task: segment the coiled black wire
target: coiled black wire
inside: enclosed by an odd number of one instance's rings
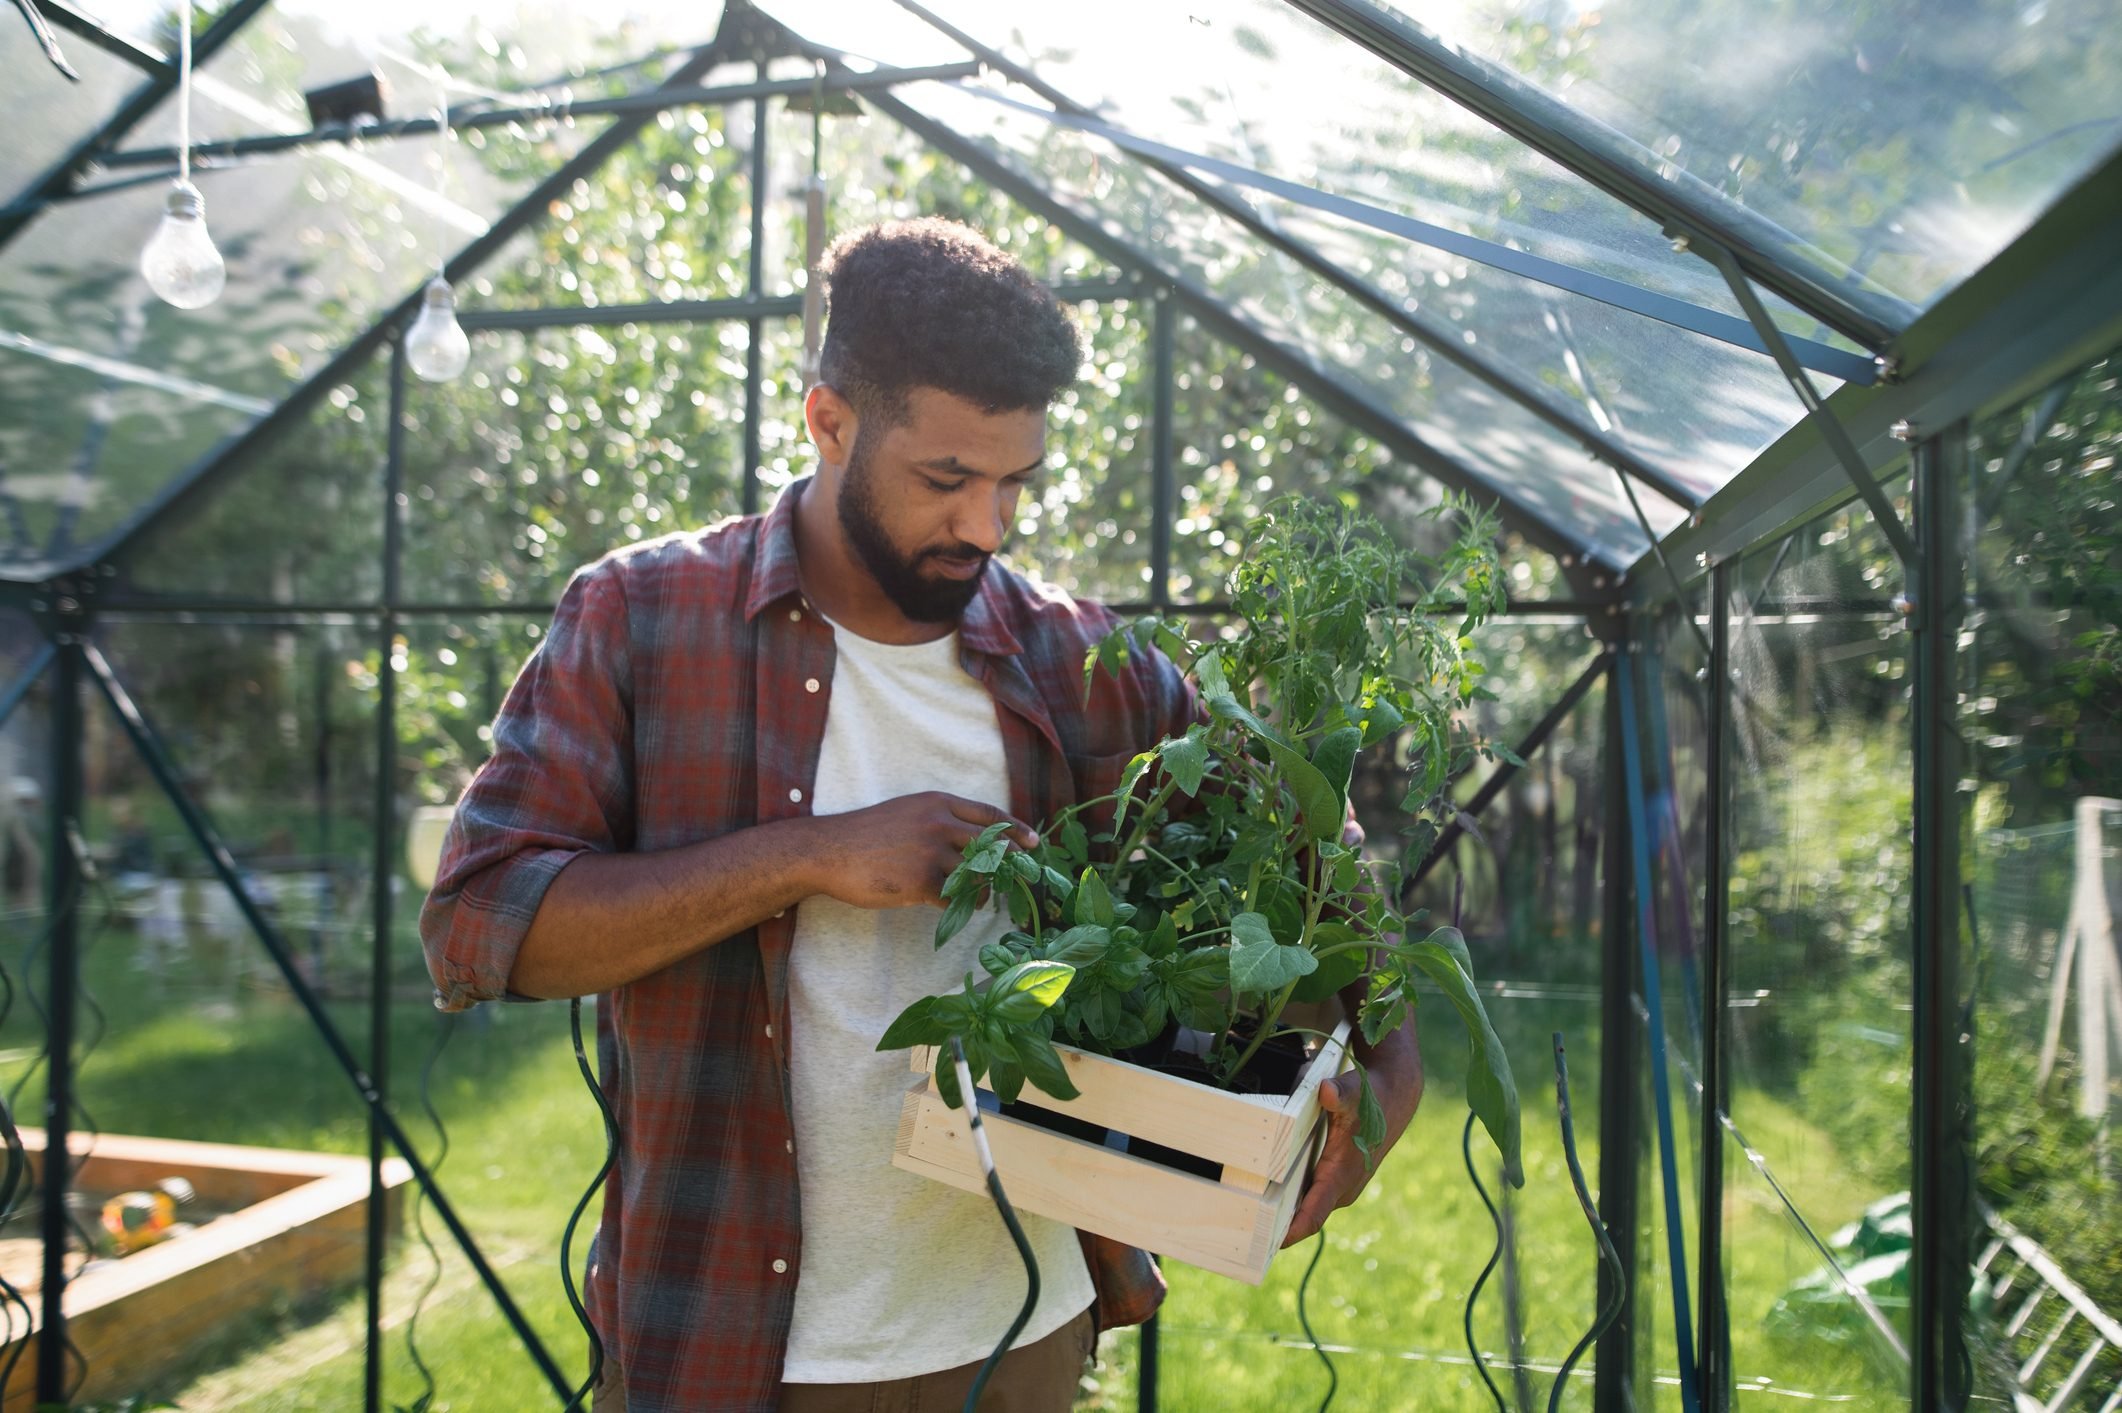
[[[1462,1155],[1466,1170],[1496,1232],[1496,1242],[1487,1262],[1472,1285],[1464,1305],[1462,1322],[1467,1348],[1477,1372],[1490,1393],[1500,1413],[1508,1413],[1506,1401],[1489,1373],[1474,1335],[1473,1318],[1477,1301],[1486,1282],[1495,1269],[1502,1255],[1504,1237],[1500,1214],[1482,1182],[1472,1154],[1471,1143],[1476,1117],[1470,1108],[1462,1133]]]
[[[424,1308],[443,1277],[443,1259],[424,1224],[426,1191],[423,1185],[415,1195],[412,1222],[416,1238],[431,1262],[430,1274],[414,1301],[406,1326],[407,1353],[424,1386],[421,1393],[408,1405],[400,1405],[400,1413],[427,1413],[437,1392],[437,1383],[418,1346],[417,1327]],[[433,1101],[432,1084],[435,1068],[456,1029],[457,1013],[438,1012],[436,1035],[422,1068],[419,1093],[419,1105],[435,1129],[438,1142],[437,1151],[428,1164],[430,1176],[437,1175],[451,1152],[450,1135]]]
[[[1028,1286],[1025,1300],[1012,1324],[978,1370],[963,1406],[963,1413],[976,1413],[981,1395],[996,1368],[1030,1320],[1038,1300],[1041,1285],[1038,1263],[996,1171],[990,1162],[985,1175],[987,1189],[1026,1267]],[[967,1064],[960,1039],[952,1035],[950,1043],[960,1078],[961,1101],[982,1152],[985,1148],[977,1094],[969,1081]]]
[[[1329,1379],[1328,1389],[1319,1407],[1319,1413],[1327,1413],[1338,1391],[1338,1373],[1333,1361],[1321,1344],[1309,1321],[1306,1302],[1308,1286],[1325,1250],[1326,1234],[1323,1227],[1316,1237],[1313,1253],[1299,1284],[1296,1297],[1297,1312],[1301,1327],[1314,1353],[1325,1366]]]
[[[1549,1394],[1548,1413],[1556,1413],[1567,1379],[1578,1360],[1614,1323],[1623,1307],[1628,1276],[1590,1195],[1577,1150],[1569,1094],[1563,1035],[1558,1031],[1552,1033],[1561,1134],[1569,1174],[1581,1208],[1597,1242],[1601,1258],[1612,1276],[1611,1298],[1560,1366]]]
[[[587,1057],[583,1039],[580,996],[570,1002],[570,1023],[573,1049],[581,1075],[597,1105],[604,1124],[606,1147],[603,1163],[577,1203],[563,1231],[560,1254],[561,1275],[567,1299],[588,1338],[591,1351],[591,1364],[588,1377],[566,1404],[561,1413],[576,1413],[596,1388],[602,1376],[605,1354],[604,1344],[586,1310],[574,1280],[571,1255],[573,1239],[584,1212],[607,1179],[616,1161],[618,1133],[615,1117]]]

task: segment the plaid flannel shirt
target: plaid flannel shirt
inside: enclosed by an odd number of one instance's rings
[[[553,877],[584,851],[665,851],[807,811],[836,663],[831,629],[800,596],[794,530],[798,483],[766,514],[619,550],[576,574],[543,641],[514,684],[494,726],[494,752],[459,802],[420,929],[443,1009],[503,997],[521,942]],[[597,1052],[621,1139],[589,1278],[588,1307],[623,1377],[629,1413],[774,1409],[800,1270],[799,1203],[787,1046],[792,909],[611,993],[597,1009]],[[1100,672],[1086,702],[1084,656],[1116,623],[1112,613],[994,567],[960,620],[962,662],[996,700],[1016,816],[1036,823],[1069,803],[1112,790],[1131,756],[1194,719],[1194,696],[1168,659],[1137,653],[1116,677]],[[1140,1312],[1145,1291],[1103,1292]]]

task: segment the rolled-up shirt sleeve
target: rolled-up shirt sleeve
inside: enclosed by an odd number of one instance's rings
[[[633,702],[628,612],[619,563],[607,559],[576,574],[563,596],[547,635],[514,682],[493,728],[494,753],[464,790],[447,833],[435,884],[420,913],[420,933],[439,1008],[451,1011],[505,996],[519,950],[550,884],[562,869],[585,852],[613,852],[630,847],[633,815]]]

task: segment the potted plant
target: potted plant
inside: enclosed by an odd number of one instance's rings
[[[1503,601],[1490,517],[1456,501],[1434,512],[1460,524],[1453,546],[1435,559],[1397,545],[1378,522],[1317,501],[1285,497],[1248,526],[1246,554],[1228,581],[1235,631],[1198,641],[1175,619],[1145,618],[1119,628],[1088,657],[1085,682],[1153,643],[1197,682],[1205,718],[1133,759],[1113,794],[1078,803],[1044,825],[1033,850],[1015,848],[999,825],[974,838],[945,886],[939,948],[989,899],[1007,908],[1014,928],[982,950],[961,991],[919,999],[891,1024],[878,1049],[913,1048],[917,1080],[905,1099],[896,1163],[969,1189],[982,1182],[955,1108],[964,1100],[945,1046],[958,1038],[974,1077],[1002,1106],[986,1123],[996,1162],[1021,1207],[1257,1283],[1286,1229],[1318,1125],[1317,1087],[1346,1063],[1351,1021],[1372,1044],[1407,1020],[1418,986],[1435,986],[1457,1010],[1470,1040],[1469,1103],[1503,1154],[1508,1179],[1521,1183],[1518,1104],[1507,1059],[1480,1003],[1464,939],[1450,926],[1415,934],[1420,918],[1400,911],[1398,867],[1365,858],[1345,834],[1351,777],[1369,753],[1404,764],[1410,852],[1419,858],[1449,812],[1448,785],[1477,753],[1509,754],[1470,738],[1459,718],[1484,691],[1471,634]],[[1356,1141],[1367,1156],[1384,1135],[1385,1114],[1363,1078]],[[1317,1010],[1360,982],[1363,1000],[1353,1019]]]

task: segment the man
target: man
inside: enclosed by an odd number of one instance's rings
[[[579,573],[496,722],[495,753],[461,801],[421,928],[442,1004],[600,993],[598,1050],[621,1141],[590,1277],[590,1308],[614,1367],[599,1402],[635,1413],[955,1407],[1024,1294],[1022,1262],[989,1203],[890,1167],[906,1061],[873,1050],[889,1019],[916,996],[953,986],[1004,922],[991,918],[932,949],[940,885],[975,832],[1004,818],[1030,843],[1030,822],[1113,787],[1130,756],[1193,719],[1193,698],[1168,660],[1141,654],[1084,693],[1081,663],[1114,618],[991,563],[1045,459],[1045,409],[1075,377],[1082,350],[1052,293],[965,227],[926,219],[854,233],[827,255],[829,326],[805,414],[820,466],[766,514],[621,550]],[[1093,1295],[1107,1324],[1143,1319],[1157,1298],[1121,1250],[1027,1218],[1043,1281],[1036,1313],[989,1386],[1012,1411],[1063,1413],[1094,1339]],[[1292,1239],[1353,1197],[1367,1175],[1350,1142],[1354,1086],[1328,1094],[1335,1130]],[[1397,1137],[1420,1098],[1419,1062],[1405,1040],[1371,1058]]]

